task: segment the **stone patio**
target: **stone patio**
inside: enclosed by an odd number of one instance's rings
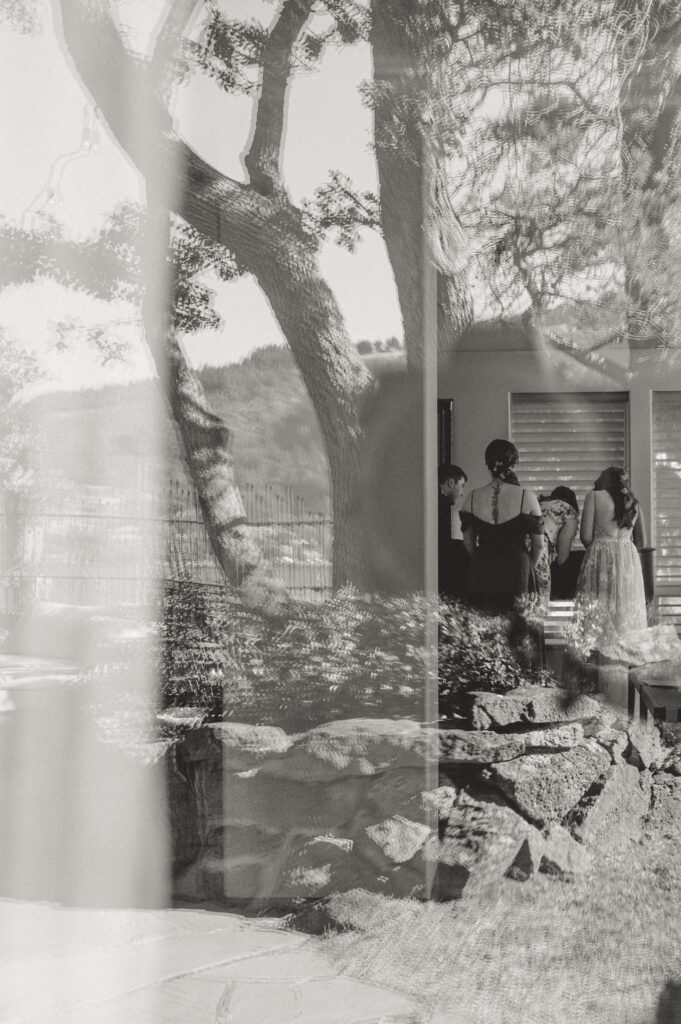
[[[324,953],[322,939],[285,930],[277,919],[249,919],[233,914],[191,910],[88,910],[0,899],[0,1020],[5,1024],[217,1024],[421,1024],[431,1021],[414,1001],[398,993],[339,974]]]

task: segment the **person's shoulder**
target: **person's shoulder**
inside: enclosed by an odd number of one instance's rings
[[[541,506],[538,497],[532,489],[526,488],[522,488],[523,492],[523,502],[524,510],[527,511],[535,509],[541,512]]]

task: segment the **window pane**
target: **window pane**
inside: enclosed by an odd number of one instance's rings
[[[585,495],[601,471],[609,465],[627,466],[627,422],[628,394],[624,392],[606,393],[512,394],[511,399],[511,436],[520,453],[519,474],[522,483],[530,487],[538,494],[548,494],[559,484],[573,489],[577,495],[581,509]]]

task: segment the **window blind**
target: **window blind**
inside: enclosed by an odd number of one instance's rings
[[[547,495],[558,485],[568,486],[576,492],[581,512],[585,495],[603,469],[611,465],[626,466],[628,461],[628,392],[610,392],[606,393],[512,393],[510,407],[511,437],[519,452],[518,476],[522,484],[534,490],[537,495]]]
[[[656,582],[669,592],[675,590],[681,596],[681,392],[653,392],[653,442],[655,510]]]

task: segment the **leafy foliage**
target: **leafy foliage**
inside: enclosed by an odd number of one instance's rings
[[[183,52],[178,63],[178,71],[181,79],[187,78],[197,69],[212,79],[225,91],[231,93],[250,93],[257,83],[257,72],[260,67],[264,48],[268,35],[267,30],[254,20],[248,22],[224,17],[217,9],[213,9],[198,41],[184,40]]]
[[[313,200],[304,203],[303,209],[308,229],[318,235],[335,230],[335,242],[353,252],[359,239],[361,228],[378,228],[380,223],[379,203],[376,194],[369,191],[361,192],[355,189],[348,177],[339,171],[331,171],[328,182],[315,189]]]
[[[61,225],[55,219],[47,222],[42,230],[28,230],[0,221],[0,285],[28,283],[41,277],[48,277],[66,286],[106,301],[118,300],[140,305],[143,293],[141,254],[144,235],[144,212],[132,203],[125,203],[113,210],[99,231],[89,239],[76,241],[66,236]],[[211,275],[224,282],[234,279],[241,269],[227,248],[214,244],[179,219],[174,218],[170,258],[175,272],[176,288],[174,311],[176,328],[186,332],[218,328],[222,321],[213,306],[213,293],[204,276]]]
[[[292,606],[286,616],[278,620],[266,619],[226,601],[207,602],[204,590],[180,583],[168,594],[165,619],[161,627],[163,692],[166,704],[198,705],[214,717],[307,727],[341,717],[423,717],[427,658],[425,635],[428,604],[422,595],[391,599],[362,595],[350,588],[337,592],[325,604]],[[475,688],[503,692],[525,683],[545,683],[547,674],[526,668],[514,640],[510,622],[502,618],[489,618],[464,607],[442,603],[437,611],[440,632],[439,665],[440,712],[446,716],[457,710],[462,695]]]
[[[39,379],[40,371],[36,358],[15,342],[0,329],[0,484],[8,490],[17,491],[29,485],[31,477],[28,458],[33,432],[31,418],[26,407],[20,404],[16,400],[22,389]]]
[[[41,17],[44,13],[40,0],[4,0],[0,6],[0,23],[5,23],[12,29],[23,34],[35,34],[41,29]]]
[[[503,693],[523,685],[542,685],[550,682],[550,675],[536,666],[528,622],[499,616],[487,616],[458,603],[441,602],[439,616],[439,690],[441,714],[446,716],[458,711],[461,698],[467,691],[478,690]]]

